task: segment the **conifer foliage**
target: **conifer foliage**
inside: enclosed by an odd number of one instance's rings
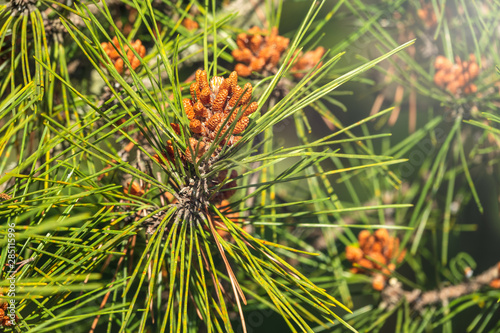
[[[412,61],[413,34],[394,42],[376,20],[366,19],[375,8],[357,0],[300,2],[267,0],[249,7],[247,1],[89,0],[10,0],[0,5],[0,243],[2,250],[0,257],[0,332],[254,332],[269,324],[295,332],[339,331],[378,328],[380,319],[411,308],[418,317],[413,331],[429,330],[430,317],[445,321],[457,312],[428,310],[437,302],[422,303],[408,290],[410,285],[421,295],[443,299],[437,290],[425,290],[399,270],[406,265],[417,267],[421,258],[416,255],[426,227],[421,223],[434,207],[423,207],[423,198],[431,189],[417,180],[400,201],[395,193],[411,182],[396,167],[407,161],[405,147],[388,145],[389,133],[375,133],[394,109],[357,112],[353,118],[340,115],[350,108],[342,103],[342,84],[365,85],[367,73],[399,61],[413,66],[411,74],[401,73],[401,87],[420,70]],[[423,84],[408,87],[412,91],[432,84],[431,93],[452,116],[469,104],[493,107],[496,94],[477,81],[486,70],[477,52],[461,52],[453,59],[449,49],[427,65],[437,71],[426,75]],[[449,132],[429,176],[438,192],[446,170],[448,182],[463,175],[475,203],[482,207],[464,154],[461,112]],[[473,280],[475,289],[492,308],[480,314],[486,318],[493,316],[499,270],[497,266]],[[491,143],[498,142],[498,116],[478,114],[468,125]],[[330,23],[355,18],[360,31],[345,31],[341,43],[335,43],[323,33]],[[447,22],[426,3],[415,15],[423,20],[422,29],[437,29]],[[286,3],[305,5],[292,29],[282,29]],[[374,56],[351,49],[361,37],[377,39],[382,45]],[[375,301],[366,308],[353,301],[359,283],[367,286]],[[414,141],[434,129],[441,119],[432,119],[408,139]],[[384,219],[388,211],[401,212],[409,221]],[[463,161],[460,169],[444,166],[446,158]],[[473,263],[465,253],[454,264]],[[453,196],[453,184],[448,188],[447,204]],[[480,104],[478,94],[483,92],[487,102]],[[382,190],[388,199],[378,200]]]

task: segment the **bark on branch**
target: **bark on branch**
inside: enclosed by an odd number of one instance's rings
[[[484,287],[489,285],[495,280],[500,279],[500,262],[476,277],[474,277],[460,284],[423,292],[418,289],[407,291],[403,290],[402,283],[395,279],[391,279],[386,287],[382,292],[382,307],[392,308],[398,304],[404,298],[410,304],[413,310],[420,311],[427,306],[442,303],[446,304],[449,300],[473,293]]]

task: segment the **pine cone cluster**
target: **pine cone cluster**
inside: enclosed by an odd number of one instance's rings
[[[399,251],[400,240],[396,237],[391,237],[385,228],[377,229],[374,234],[367,230],[361,231],[358,236],[359,247],[351,245],[346,247],[346,258],[351,262],[357,264],[357,267],[351,268],[351,272],[358,274],[364,274],[373,275],[372,286],[374,289],[380,291],[385,287],[385,282],[387,278],[396,267],[394,261],[400,263],[404,258],[406,251]]]
[[[250,103],[252,92],[252,84],[246,83],[242,88],[237,85],[238,74],[234,71],[226,78],[215,76],[208,83],[207,74],[203,69],[196,72],[196,81],[190,85],[191,99],[184,99],[183,104],[184,110],[190,122],[189,126],[192,136],[189,143],[191,147],[186,150],[185,155],[188,161],[193,161],[191,152],[198,152],[196,161],[208,150],[212,142],[222,137],[222,144],[226,143],[231,146],[238,142],[241,137],[236,135],[241,133],[245,130],[249,123],[248,116],[257,110],[258,104],[255,102]]]
[[[320,46],[313,50],[309,51],[304,54],[299,55],[299,59],[295,63],[291,69],[292,72],[294,72],[293,75],[296,79],[301,79],[306,75],[308,71],[315,67],[316,65],[321,66],[320,60],[323,56],[326,50]]]
[[[479,68],[475,56],[471,54],[469,57],[469,61],[463,61],[457,56],[454,64],[444,56],[438,56],[435,61],[434,66],[437,69],[434,77],[434,81],[436,85],[447,90],[451,93],[455,95],[462,93],[467,94],[471,94],[476,92],[477,88],[475,84],[471,83],[479,74]]]
[[[104,42],[100,44],[112,61],[117,71],[121,74],[124,72],[124,60],[120,56],[117,50],[121,50],[120,49],[119,43],[116,35],[111,42]],[[128,45],[124,45],[124,50],[133,70],[134,70],[139,66],[141,62],[135,55]],[[139,39],[138,39],[131,43],[132,47],[139,55],[142,59],[145,55],[146,51],[145,47]]]
[[[10,317],[7,315],[8,311],[8,304],[9,303],[0,301],[0,331],[2,327],[9,327],[13,326],[13,324]],[[16,314],[15,317],[16,323],[18,319],[17,315]],[[0,297],[4,295],[0,293]]]
[[[274,26],[269,34],[267,30],[263,30],[255,26],[246,33],[242,33],[237,36],[237,41],[238,49],[233,50],[232,54],[235,60],[239,62],[235,67],[235,71],[242,77],[246,77],[251,75],[252,71],[261,72],[269,72],[276,68],[282,54],[287,48],[289,43],[289,39],[278,35],[278,30]]]
[[[0,192],[0,203],[1,201],[10,200],[11,198],[11,196],[6,193]]]
[[[191,134],[189,145],[184,152],[177,152],[184,162],[197,163],[200,159],[210,148],[212,144],[220,139],[219,144],[231,146],[237,143],[242,137],[236,135],[242,133],[249,124],[248,116],[256,111],[259,105],[255,102],[250,103],[252,92],[252,84],[246,83],[242,88],[237,84],[238,74],[234,71],[226,78],[215,76],[208,82],[207,73],[203,70],[197,70],[196,75],[196,80],[190,87],[191,99],[187,98],[183,100],[183,108],[190,122],[189,126]],[[220,192],[213,197],[212,202],[219,202],[232,196],[236,190],[227,190],[236,186],[235,178],[239,175],[233,170],[229,177],[230,181],[222,187]],[[172,141],[168,139],[166,150],[167,154],[162,155],[168,161],[173,161],[175,153]],[[227,170],[221,172],[213,179],[214,185],[219,184],[227,178]],[[171,123],[172,129],[181,136],[181,130],[179,124]],[[163,163],[158,155],[154,155],[156,162]],[[216,149],[214,155],[221,151]],[[196,157],[192,158],[195,152]]]

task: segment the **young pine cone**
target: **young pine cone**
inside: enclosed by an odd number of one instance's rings
[[[385,282],[390,274],[395,270],[395,265],[393,261],[400,263],[404,258],[406,251],[399,251],[399,239],[396,237],[391,237],[386,229],[381,228],[375,231],[373,235],[367,230],[363,230],[359,233],[358,238],[359,247],[351,245],[346,247],[346,257],[349,261],[358,265],[358,267],[351,268],[351,272],[358,274],[369,274],[374,276],[372,283],[374,289],[380,291],[385,287]]]
[[[243,87],[237,86],[238,74],[234,71],[226,78],[215,76],[209,81],[205,70],[197,70],[196,75],[196,80],[190,87],[191,99],[187,98],[182,101],[184,111],[189,121],[189,127],[191,134],[189,145],[184,153],[178,155],[192,163],[199,160],[210,148],[214,141],[218,141],[222,145],[226,144],[231,146],[237,143],[241,138],[240,134],[245,130],[249,123],[249,116],[257,110],[258,106],[257,102],[250,102],[252,95],[252,85],[248,82]],[[166,149],[168,154],[163,154],[165,159],[174,160],[174,148],[172,143],[169,139]],[[171,124],[175,132],[180,136],[180,129],[178,124]],[[160,156],[154,155],[156,161],[162,164]],[[198,155],[193,159],[193,153]]]
[[[8,307],[9,305],[7,301],[0,301],[0,329],[3,333],[2,327],[10,327],[14,326],[11,316],[8,315],[9,311]],[[17,315],[14,314],[14,319],[16,323],[18,319]],[[1,294],[0,292],[0,296],[3,296],[2,292]]]
[[[183,104],[184,110],[190,122],[190,129],[194,138],[203,140],[210,144],[218,138],[223,137],[222,144],[227,141],[228,145],[232,145],[236,143],[240,137],[234,136],[243,132],[249,124],[249,120],[248,116],[257,110],[258,104],[255,102],[250,103],[252,92],[252,85],[249,83],[245,84],[242,88],[237,85],[238,74],[234,71],[226,78],[215,76],[209,82],[205,70],[198,70],[196,73],[196,81],[190,87],[191,99],[184,99]]]
[[[124,72],[124,68],[125,64],[122,58],[119,53],[120,49],[119,43],[116,35],[111,42],[104,42],[100,44],[112,61],[117,71],[121,74]],[[136,57],[134,53],[128,46],[129,45],[124,45],[124,51],[127,58],[130,63],[133,70],[135,70],[141,64],[140,60]],[[145,55],[147,51],[140,40],[136,40],[131,43],[132,47],[139,55],[142,59]]]
[[[289,39],[278,35],[278,30],[274,26],[269,34],[267,30],[262,30],[257,27],[253,27],[246,33],[239,34],[236,41],[239,49],[233,50],[232,54],[235,60],[239,62],[235,67],[235,71],[242,77],[251,76],[252,70],[260,73],[273,71],[277,66],[282,54],[288,47]]]
[[[457,55],[455,65],[450,60],[443,56],[437,56],[434,65],[436,69],[434,80],[435,84],[441,88],[444,88],[454,95],[459,95],[460,93],[467,94],[471,94],[476,92],[477,88],[475,84],[471,83],[479,74],[479,68],[474,55],[469,55],[469,61],[462,61]]]

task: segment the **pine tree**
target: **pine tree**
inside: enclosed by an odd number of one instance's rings
[[[484,215],[498,207],[498,198],[486,202],[477,184],[481,172],[498,185],[498,150],[500,139],[495,64],[499,64],[495,35],[499,6],[493,2],[385,1],[230,1],[106,0],[96,1],[10,0],[0,7],[0,203],[2,291],[0,331],[16,332],[253,332],[277,326],[280,331],[309,332],[377,331],[450,332],[463,328],[459,317],[469,318],[467,331],[498,331],[499,268],[493,260],[487,269],[475,272],[477,259],[456,244],[462,233],[476,228],[463,220],[470,205]],[[389,135],[407,117],[408,133],[397,143]],[[374,103],[359,111],[349,95],[359,99],[375,96]],[[330,26],[342,23],[340,41],[332,42]]]

